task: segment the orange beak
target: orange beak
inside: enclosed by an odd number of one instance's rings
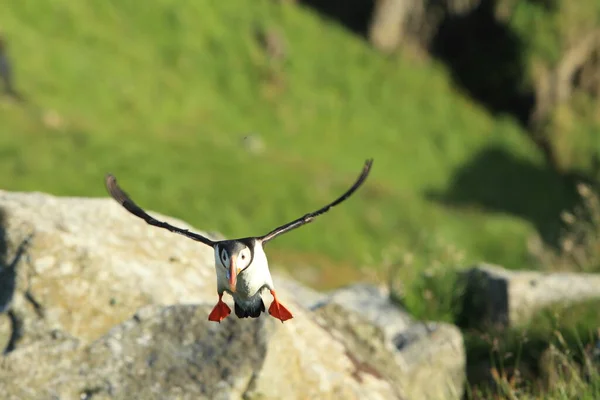
[[[236,256],[232,256],[230,261],[229,272],[229,282],[230,290],[233,292],[237,291],[236,290],[237,279]]]

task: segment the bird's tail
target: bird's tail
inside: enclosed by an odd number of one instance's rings
[[[266,311],[264,303],[260,296],[256,296],[258,300],[246,303],[242,306],[235,302],[234,305],[235,313],[238,318],[258,318],[261,314],[261,313]]]

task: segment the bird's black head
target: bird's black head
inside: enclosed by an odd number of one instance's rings
[[[221,267],[226,269],[231,291],[236,291],[237,276],[250,266],[253,260],[254,256],[255,239],[251,238],[243,238],[245,239],[228,240],[217,242],[215,245],[215,255],[218,261],[217,262]]]

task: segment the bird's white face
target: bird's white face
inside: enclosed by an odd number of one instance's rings
[[[219,247],[217,248],[218,252],[216,255],[219,261],[220,266],[225,269],[226,276],[228,281],[231,292],[236,292],[237,276],[240,273],[249,266],[252,259],[252,255],[250,249],[246,246],[236,243],[236,245]]]

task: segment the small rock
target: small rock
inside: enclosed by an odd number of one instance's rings
[[[244,148],[249,152],[253,154],[261,154],[265,151],[265,146],[264,142],[260,136],[255,134],[244,136],[243,141]]]
[[[494,326],[502,328],[518,325],[527,322],[537,312],[549,306],[559,303],[567,305],[585,301],[600,297],[600,274],[559,272],[549,273],[534,271],[514,271],[490,264],[481,264],[470,269],[463,276],[466,286],[463,301],[463,309],[461,318],[465,326]]]

